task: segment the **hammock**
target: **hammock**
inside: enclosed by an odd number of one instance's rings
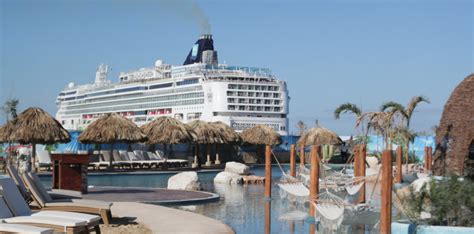
[[[315,219],[319,217],[322,225],[326,228],[330,230],[336,230],[339,228],[343,221],[345,206],[345,202],[340,198],[333,194],[328,191],[324,193],[319,194],[319,198],[310,203],[315,207],[317,211],[315,215]]]
[[[302,183],[304,182],[298,182],[294,183],[279,183],[277,184],[280,188],[281,189],[295,196],[304,197],[308,197],[310,193],[308,188]]]
[[[360,188],[361,189],[365,182],[362,182],[360,183],[346,186],[345,188],[349,195],[354,195],[359,192]]]

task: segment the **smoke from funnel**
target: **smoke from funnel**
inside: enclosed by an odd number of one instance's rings
[[[200,27],[202,34],[211,34],[211,27],[209,21],[207,17],[198,4],[195,0],[160,0],[160,5],[170,10],[175,11],[177,16],[180,16],[187,20],[190,20],[195,23]]]

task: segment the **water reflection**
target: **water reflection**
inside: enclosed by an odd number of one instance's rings
[[[271,232],[271,201],[266,201],[265,204],[265,234],[270,234]]]

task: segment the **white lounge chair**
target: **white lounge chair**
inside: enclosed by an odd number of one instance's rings
[[[87,225],[85,221],[79,221],[71,219],[65,218],[46,217],[36,216],[38,217],[30,216],[19,216],[15,217],[9,208],[2,195],[0,198],[0,223],[17,224],[30,225],[34,226],[41,227],[51,228],[58,232],[75,233],[79,233],[83,232],[87,230]]]
[[[12,233],[31,234],[53,234],[55,230],[51,229],[38,227],[27,225],[15,224],[1,223],[0,226],[0,233]]]
[[[6,177],[4,178],[0,178],[0,190],[3,195],[4,200],[11,212],[15,217],[20,216],[24,216],[60,218],[66,218],[78,221],[85,221],[89,229],[93,229],[100,232],[99,223],[101,219],[99,216],[79,213],[74,212],[54,211],[41,211],[33,213],[26,202],[21,196],[19,191],[11,178]]]
[[[106,224],[110,224],[110,218],[112,217],[110,209],[113,203],[101,201],[94,200],[78,199],[54,199],[54,201],[45,190],[41,182],[36,179],[35,180],[36,174],[31,172],[29,173],[21,174],[26,186],[29,188],[33,199],[42,210],[52,210],[65,211],[86,213],[100,215],[105,225]]]
[[[41,169],[42,168],[46,168],[48,171],[51,170],[52,163],[51,158],[51,156],[49,152],[45,150],[40,150],[38,151],[37,152],[37,168]]]

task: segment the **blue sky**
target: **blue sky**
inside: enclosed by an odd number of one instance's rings
[[[354,133],[354,117],[349,115],[337,121],[332,117],[336,105],[350,101],[362,106],[365,111],[376,110],[382,102],[392,100],[406,104],[413,95],[424,95],[430,98],[431,104],[421,104],[411,124],[417,131],[428,130],[439,121],[443,107],[451,92],[462,79],[474,71],[474,3],[470,0],[338,0],[316,1],[201,1],[103,0],[98,1],[50,0],[39,1],[3,0],[0,4],[0,104],[12,96],[20,99],[20,111],[31,106],[40,106],[52,114],[56,112],[55,97],[71,81],[81,84],[93,82],[96,67],[101,63],[108,63],[113,68],[109,78],[115,80],[119,71],[152,66],[158,57],[171,64],[181,64],[190,48],[202,31],[202,19],[192,8],[197,3],[210,23],[220,61],[232,65],[269,67],[277,77],[287,81],[290,92],[290,127],[294,131],[295,121],[302,120],[312,126],[317,118],[321,124],[344,135]]]

